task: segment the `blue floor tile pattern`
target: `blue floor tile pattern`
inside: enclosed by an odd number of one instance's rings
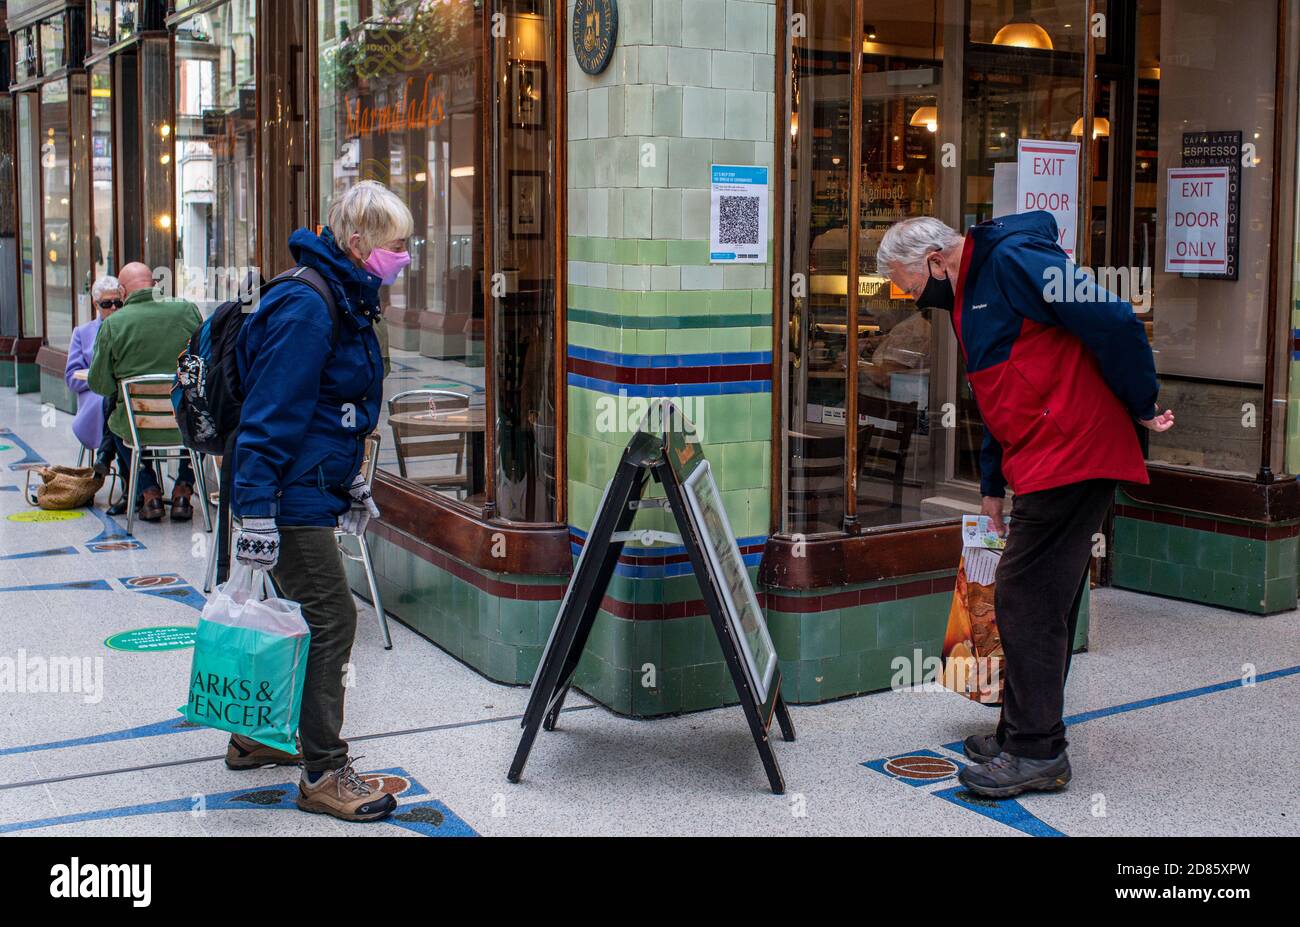
[[[202,807],[204,814],[232,810],[255,811],[298,810],[294,802],[298,789],[295,781],[281,784],[233,790],[199,796],[190,795],[173,799],[83,812],[0,825],[0,834],[39,829],[79,823],[159,814],[194,813]],[[359,773],[371,783],[382,782],[384,791],[390,791],[399,802],[396,812],[382,822],[427,837],[469,837],[478,835],[469,825],[441,802],[433,799],[413,802],[404,800],[429,795],[428,791],[400,767]]]
[[[1017,799],[990,800],[974,794],[959,786],[936,790],[935,785],[953,781],[966,762],[949,758],[931,749],[922,749],[861,763],[867,768],[914,787],[928,789],[929,793],[959,806],[991,818],[1032,836],[1066,836],[1034,815]],[[1124,713],[1218,693],[1248,686],[1244,679],[1224,682],[1075,714],[1064,718],[1067,727]],[[1253,681],[1257,684],[1300,674],[1300,665],[1258,674]],[[943,744],[939,749],[964,757],[962,741]]]

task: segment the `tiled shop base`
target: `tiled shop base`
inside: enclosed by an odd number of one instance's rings
[[[1117,586],[1143,592],[1191,600],[1244,611],[1267,614],[1295,608],[1297,600],[1297,537],[1300,533],[1300,523],[1262,524],[1193,514],[1141,505],[1121,492],[1117,493],[1112,550],[1112,583]]]

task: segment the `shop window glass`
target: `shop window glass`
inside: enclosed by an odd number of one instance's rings
[[[20,281],[22,300],[22,334],[29,337],[38,337],[44,335],[43,296],[43,280],[41,266],[41,207],[38,184],[34,180],[41,156],[37,107],[39,97],[34,93],[17,93],[18,165],[19,176],[24,179],[19,189],[20,207]]]
[[[254,0],[232,0],[177,25],[175,41],[175,150],[176,205],[174,217],[178,275],[177,292],[210,309],[231,296],[258,262],[256,232],[256,147],[257,119],[254,53]]]
[[[91,17],[91,34],[92,44],[96,46],[106,46],[113,43],[114,17],[113,0],[93,0],[90,13]]]
[[[1138,136],[1146,141],[1135,155],[1137,187],[1145,208],[1136,215],[1130,263],[1152,269],[1150,325],[1161,386],[1160,402],[1177,410],[1178,427],[1149,439],[1151,461],[1253,475],[1260,467],[1260,421],[1267,398],[1263,393],[1266,354],[1274,339],[1266,329],[1269,284],[1277,30],[1277,0],[1245,0],[1229,5],[1199,0],[1140,0],[1137,30],[1139,89],[1150,101],[1138,110]],[[1179,210],[1169,208],[1169,170],[1225,160],[1238,162],[1230,173],[1238,184],[1237,247],[1223,259],[1235,259],[1235,280],[1221,275],[1182,273],[1167,262],[1167,244]],[[1238,132],[1242,144],[1254,146],[1254,156],[1225,157],[1221,147],[1234,142]],[[1290,304],[1283,302],[1278,311],[1284,316]]]
[[[557,160],[548,121],[555,102],[550,97],[555,20],[554,5],[546,0],[501,0],[496,9],[505,16],[505,40],[493,42],[493,84],[499,89],[491,111],[494,274],[503,287],[491,293],[494,353],[496,502],[498,514],[507,520],[550,521],[554,518],[556,423],[555,407],[556,215],[550,197]]]
[[[1019,138],[1070,141],[1082,114],[1086,3],[973,0],[966,5],[920,3],[907,7],[866,0],[862,24],[852,24],[852,4],[827,0],[793,0],[791,12],[803,14],[804,34],[788,36],[786,272],[803,283],[786,297],[785,500],[781,530],[788,533],[831,533],[850,523],[868,529],[949,517],[978,507],[978,453],[984,429],[967,384],[947,312],[921,312],[876,271],[876,251],[886,230],[900,219],[931,214],[960,230],[995,215],[995,173],[1015,166]],[[850,68],[861,61],[860,103],[854,104]],[[859,172],[851,170],[853,132],[860,134]],[[859,263],[850,274],[850,234],[855,236]],[[856,352],[851,331],[850,302],[856,302]],[[851,393],[858,421],[846,428]],[[850,211],[854,187],[860,200],[856,219]]]
[[[838,532],[844,520],[846,356],[850,162],[850,92],[848,40],[851,4],[821,0],[794,0],[791,12],[806,17],[806,37],[793,37],[788,134],[789,213],[786,221],[790,276],[803,275],[807,295],[791,297],[788,320],[787,422],[785,451],[789,466],[785,531],[792,533]]]
[[[173,70],[170,41],[163,38],[147,38],[140,42],[138,64],[140,101],[139,118],[140,156],[138,173],[141,195],[143,260],[153,268],[170,269],[180,253],[174,249],[179,246],[174,227],[175,196],[183,194],[183,187],[173,191],[172,176],[178,148],[173,124],[172,95]],[[184,51],[178,47],[176,57],[179,64]],[[133,201],[125,207],[131,212],[136,208]],[[124,71],[134,70],[128,66]]]
[[[381,328],[390,368],[386,383],[381,468],[479,509],[485,502],[484,260],[481,65],[483,6],[471,0],[431,3],[414,0],[318,0],[319,72],[319,182],[321,223],[335,197],[363,179],[384,182],[408,203],[416,226],[409,243],[412,263],[394,285],[383,290],[384,319]],[[400,396],[414,389],[439,391]]]
[[[89,234],[92,216],[88,214],[88,206],[93,205],[93,188],[90,149],[90,135],[89,73],[82,71],[69,74],[69,171],[71,227],[77,230],[71,237],[72,269],[73,326],[79,325],[91,319],[90,292],[94,277],[94,239]]]
[[[117,32],[116,37],[119,42],[135,34],[138,28],[138,0],[117,0]]]
[[[62,17],[56,17],[41,22],[39,26],[40,36],[40,51],[42,74],[48,75],[64,67],[65,61],[65,52],[63,22]]]
[[[114,273],[120,265],[116,258],[113,174],[112,83],[109,61],[96,64],[91,72],[90,105],[91,133],[90,139],[91,153],[93,225],[92,256],[95,278]]]
[[[35,34],[32,28],[18,30],[14,33],[15,45],[15,80],[22,82],[38,75],[37,51]]]
[[[71,181],[69,147],[69,85],[66,79],[46,83],[40,90],[40,117],[41,135],[40,152],[41,202],[40,222],[46,316],[46,335],[51,346],[66,347],[69,343],[74,321],[71,216]]]
[[[0,329],[7,335],[17,334],[19,325],[18,266],[16,249],[16,211],[18,207],[15,191],[15,175],[14,96],[9,94],[0,94],[0,190],[11,191],[11,195],[0,198],[0,295]],[[0,66],[8,58],[0,48]]]

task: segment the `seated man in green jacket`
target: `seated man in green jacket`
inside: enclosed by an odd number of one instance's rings
[[[146,374],[175,374],[178,356],[202,320],[197,307],[186,299],[157,297],[151,270],[143,263],[129,263],[117,275],[127,295],[124,305],[101,325],[96,339],[94,357],[87,379],[92,391],[117,400],[108,421],[123,475],[128,472],[130,456],[130,428],[121,395],[120,381]],[[142,465],[137,484],[137,510],[142,521],[158,522],[164,514],[161,485],[152,465]],[[171,519],[183,521],[193,518],[192,496],[194,476],[188,460],[183,458],[173,487]],[[179,432],[174,429],[140,430],[140,440],[146,447],[182,444]]]

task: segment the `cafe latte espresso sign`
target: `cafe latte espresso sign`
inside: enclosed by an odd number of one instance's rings
[[[597,75],[607,67],[612,56],[617,36],[618,18],[617,0],[576,0],[573,18],[573,46],[577,62],[584,72],[590,75]]]

